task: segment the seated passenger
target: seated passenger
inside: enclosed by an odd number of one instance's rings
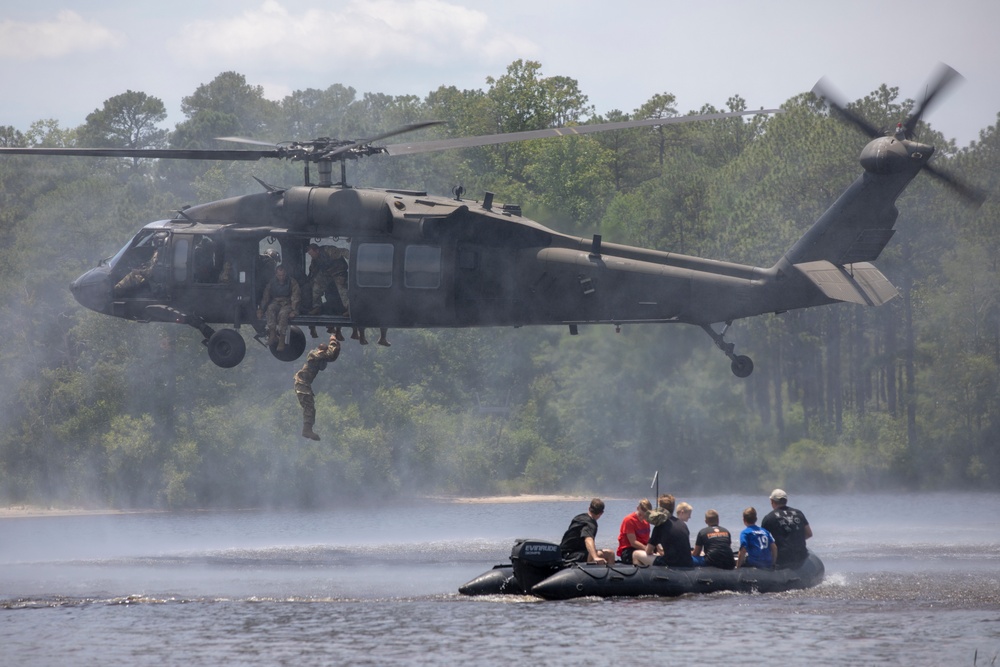
[[[764,569],[772,569],[777,555],[777,548],[773,538],[767,530],[756,525],[757,515],[755,508],[749,507],[743,511],[743,519],[745,527],[740,536],[740,547],[736,567],[750,567]]]
[[[274,278],[267,284],[257,312],[258,319],[266,319],[266,328],[268,336],[267,345],[276,345],[279,352],[284,350],[287,333],[289,326],[289,319],[297,315],[300,303],[300,289],[296,281],[288,276],[287,271],[284,265],[276,267]]]
[[[735,568],[735,561],[732,550],[731,537],[729,531],[719,525],[719,516],[717,510],[710,509],[705,512],[705,522],[707,526],[698,533],[692,555],[695,565],[706,565],[728,570]]]
[[[151,244],[154,249],[149,259],[134,268],[113,286],[113,296],[118,298],[135,295],[142,288],[151,286],[154,268],[159,260],[160,252],[164,246],[168,237],[168,232],[158,232],[151,238]]]
[[[647,520],[648,514],[653,509],[649,499],[641,499],[635,511],[624,518],[620,528],[617,556],[622,563],[633,564],[632,554],[636,551],[644,552],[649,539],[650,531],[650,526]]]
[[[644,555],[633,553],[633,561],[639,564],[645,564],[663,565],[671,567],[693,567],[689,533],[687,525],[673,514],[675,499],[671,494],[663,494],[658,500],[658,506],[668,514],[666,521],[654,527]]]
[[[560,543],[560,548],[563,559],[567,561],[606,564],[610,565],[614,563],[614,553],[611,549],[597,550],[595,542],[598,528],[597,521],[604,513],[605,506],[603,501],[599,498],[593,498],[586,513],[579,514],[573,518]]]

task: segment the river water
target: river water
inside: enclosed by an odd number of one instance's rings
[[[808,544],[826,563],[827,581],[813,589],[783,594],[711,594],[668,599],[584,599],[551,603],[527,597],[467,597],[457,594],[458,586],[508,558],[515,537],[558,540],[573,515],[586,510],[586,501],[464,504],[426,501],[387,507],[333,509],[328,511],[166,513],[0,519],[0,657],[8,665],[406,665],[615,664],[628,660],[674,664],[742,662],[801,665],[1000,665],[1000,494],[793,496],[789,504],[805,511],[816,535]],[[690,532],[697,533],[705,508],[719,509],[724,526],[738,533],[744,506],[769,507],[766,497],[714,496],[683,498],[695,506]],[[598,539],[599,546],[613,546],[621,519],[635,508],[636,499],[608,500]]]

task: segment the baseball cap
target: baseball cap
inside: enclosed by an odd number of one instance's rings
[[[779,488],[773,490],[770,495],[770,500],[775,501],[783,500],[787,500],[788,497],[786,492]]]

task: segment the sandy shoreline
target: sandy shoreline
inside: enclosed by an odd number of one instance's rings
[[[503,496],[469,497],[454,497],[448,496],[432,497],[428,497],[429,500],[433,500],[463,504],[509,503],[532,502],[544,502],[589,501],[592,496],[560,495],[528,494],[523,495]]]
[[[51,516],[84,516],[107,515],[143,514],[163,512],[163,510],[148,509],[144,510],[123,510],[107,508],[96,509],[92,508],[62,508],[27,505],[11,505],[9,506],[0,506],[0,519],[9,518],[29,518]]]
[[[16,505],[0,506],[0,519],[9,518],[26,518],[139,514],[145,514],[165,512],[170,510],[150,509],[126,510],[107,508],[51,507],[37,505],[15,504]],[[475,497],[432,496],[424,497],[423,500],[461,504],[514,503],[531,502],[588,502],[591,496],[531,494],[518,495]],[[235,511],[231,509],[215,508],[200,511]]]

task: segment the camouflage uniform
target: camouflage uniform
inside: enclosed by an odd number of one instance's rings
[[[267,328],[269,338],[268,345],[276,341],[281,349],[288,329],[290,316],[298,311],[301,299],[301,293],[298,284],[293,278],[289,277],[282,284],[276,276],[266,285],[259,309],[265,312]],[[272,340],[277,336],[277,341]]]
[[[306,362],[303,366],[294,376],[294,390],[303,411],[303,436],[315,440],[320,440],[319,436],[313,431],[316,415],[314,396],[311,385],[319,371],[324,370],[329,362],[335,361],[339,356],[341,343],[332,337],[328,345],[321,345],[317,348],[309,352]]]
[[[113,293],[116,298],[123,297],[136,292],[150,281],[153,269],[157,261],[159,252],[158,247],[148,261],[133,269],[120,280],[113,288]]]
[[[311,301],[314,314],[318,314],[323,305],[322,296],[327,295],[327,310],[338,315],[346,312],[348,307],[347,294],[347,283],[349,250],[335,246],[320,246],[318,250],[318,255],[312,259],[309,274],[309,279],[312,283]],[[336,294],[329,291],[332,284],[337,290]]]

